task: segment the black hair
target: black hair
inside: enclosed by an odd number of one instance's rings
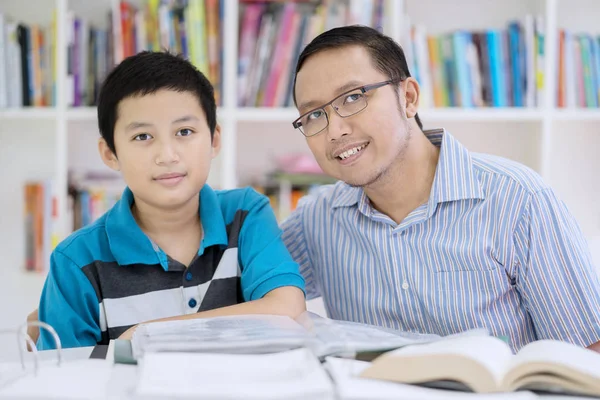
[[[298,73],[308,58],[320,52],[333,49],[337,49],[342,47],[355,45],[364,47],[370,55],[375,67],[381,72],[389,77],[390,80],[401,81],[411,76],[409,70],[404,52],[399,44],[398,44],[391,38],[370,27],[357,25],[352,25],[331,29],[319,35],[306,46],[300,55],[297,64],[294,79],[296,80]],[[423,126],[417,113],[414,119],[422,130]],[[294,80],[294,89],[293,95],[294,103],[296,103],[295,89],[296,83]]]
[[[163,89],[191,93],[197,98],[205,114],[212,138],[216,125],[216,105],[213,87],[205,75],[181,56],[166,52],[157,52],[144,51],[125,59],[111,71],[103,83],[99,94],[97,111],[99,131],[109,148],[116,154],[114,142],[114,130],[118,115],[118,105],[124,99],[134,96],[142,96],[155,93]]]

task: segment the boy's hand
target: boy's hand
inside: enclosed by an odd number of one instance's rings
[[[34,343],[36,343],[39,337],[40,331],[39,332],[39,328],[40,327],[31,325],[27,327],[27,334],[30,336]],[[37,308],[29,314],[26,319],[27,322],[36,321],[38,320],[38,310]],[[28,343],[27,345],[27,349],[28,351],[32,351]]]
[[[118,337],[118,339],[129,340],[131,340],[133,334],[138,325],[135,325],[131,327],[126,331]]]

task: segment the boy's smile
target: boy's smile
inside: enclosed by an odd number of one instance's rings
[[[167,187],[171,187],[175,186],[181,182],[187,175],[186,173],[178,173],[175,172],[171,173],[165,173],[153,178],[153,180],[162,185]]]

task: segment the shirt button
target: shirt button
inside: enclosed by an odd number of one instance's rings
[[[188,304],[190,308],[192,308],[196,307],[197,303],[197,301],[193,298],[189,300]]]
[[[192,273],[191,272],[187,272],[186,276],[185,274],[185,278],[187,281],[191,281],[193,276],[192,277]]]
[[[407,281],[405,280],[402,285],[402,287],[405,291],[406,290],[409,288],[409,285]]]

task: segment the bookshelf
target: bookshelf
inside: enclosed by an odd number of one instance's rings
[[[402,43],[408,24],[402,13],[410,15],[410,23],[424,26],[428,33],[440,34],[458,29],[474,30],[506,27],[507,21],[530,14],[542,16],[545,23],[544,92],[537,107],[425,108],[419,112],[426,128],[445,127],[471,150],[496,154],[517,160],[539,172],[558,192],[578,219],[584,232],[591,240],[600,237],[600,178],[596,175],[600,168],[600,159],[596,154],[600,146],[600,109],[558,108],[556,98],[557,55],[558,28],[600,34],[593,16],[600,12],[600,2],[589,0],[461,0],[454,2],[438,0],[385,0],[383,31]],[[56,105],[50,108],[22,108],[0,109],[0,168],[13,172],[3,179],[0,191],[0,250],[11,255],[11,269],[23,264],[24,244],[22,185],[28,179],[52,179],[59,210],[55,228],[62,238],[70,232],[67,220],[67,179],[69,168],[103,168],[96,150],[97,137],[96,108],[87,106],[72,108],[68,106],[67,79],[67,23],[70,10],[102,28],[106,28],[108,10],[117,8],[118,0],[0,0],[0,12],[28,23],[50,24],[54,10],[57,18]],[[214,161],[208,183],[219,188],[231,188],[252,183],[271,169],[274,155],[287,152],[310,154],[303,137],[291,127],[291,121],[298,116],[292,107],[239,107],[238,102],[238,16],[244,4],[237,0],[221,0],[223,4],[221,80],[222,101],[218,111],[218,118],[223,130],[222,154]],[[143,0],[132,0],[132,4],[142,5]]]

